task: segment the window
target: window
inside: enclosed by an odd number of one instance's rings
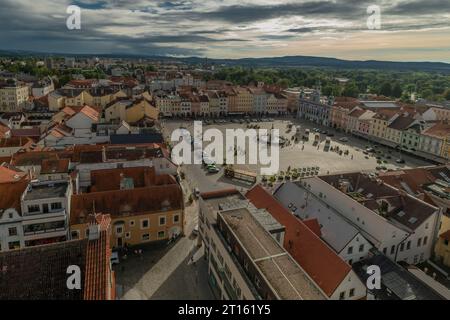
[[[158,238],[160,239],[165,237],[165,231],[159,231],[158,234]]]
[[[142,234],[141,238],[143,241],[147,241],[150,240],[150,234],[146,233],[144,234]]]
[[[10,236],[17,236],[17,228],[15,227],[10,228],[8,229],[9,235]]]
[[[20,247],[20,241],[13,241],[15,242],[10,242],[8,243],[9,249],[10,250],[19,249]]]
[[[180,218],[178,214],[176,215],[174,215],[173,218],[173,223],[175,224],[179,222],[179,218]]]
[[[408,251],[411,247],[411,241],[408,241],[407,244],[407,249]]]
[[[162,226],[166,224],[166,217],[164,216],[160,216],[159,219],[159,225]]]
[[[390,253],[392,256],[395,252],[395,246],[394,244],[391,248]]]
[[[117,235],[121,235],[123,232],[123,228],[121,227],[116,227],[116,233]]]
[[[351,246],[349,247],[348,248],[348,254],[352,254],[353,252],[353,247]]]
[[[33,213],[40,212],[40,206],[38,205],[29,205],[28,207],[28,211],[29,213]]]
[[[404,243],[401,243],[400,248],[400,252],[403,252],[404,250]]]
[[[344,300],[345,298],[345,292],[343,292],[345,291],[341,292],[339,298],[340,300]]]
[[[79,231],[77,230],[73,230],[75,231],[71,231],[71,239],[75,240],[78,239],[79,239]]]
[[[425,246],[427,244],[428,238],[426,235],[423,240],[423,245]]]
[[[383,248],[383,254],[386,255],[387,253],[387,248],[385,248],[387,247]]]
[[[54,203],[51,203],[51,210],[61,210],[62,208],[62,203],[58,202]]]
[[[364,250],[364,244],[361,244],[359,247],[359,252],[363,252]]]
[[[143,219],[145,220],[141,220],[141,227],[142,229],[149,228],[149,219]]]
[[[129,226],[132,227],[136,226],[135,225],[135,220],[130,220],[129,222]]]
[[[419,238],[417,242],[417,247],[420,247],[422,242],[422,238]]]
[[[85,231],[85,237],[88,238],[89,236],[89,229],[88,227]]]
[[[414,258],[414,264],[417,264],[418,260],[418,255],[415,255]]]
[[[349,297],[353,297],[355,294],[355,289],[353,288],[351,289],[350,289],[349,293]]]
[[[132,238],[131,237],[131,233],[130,232],[126,232],[125,234],[125,238],[128,239]]]

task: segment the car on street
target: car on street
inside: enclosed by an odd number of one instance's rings
[[[117,251],[113,251],[111,255],[111,264],[114,265],[119,264],[120,260],[119,262],[119,255]]]
[[[208,173],[218,173],[220,170],[215,166],[208,166],[207,169]]]
[[[338,140],[341,142],[348,142],[348,138],[347,137],[343,137]]]

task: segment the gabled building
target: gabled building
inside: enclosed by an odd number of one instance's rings
[[[184,200],[182,190],[174,177],[169,175],[158,175],[153,167],[135,167],[134,168],[112,169],[99,170],[91,172],[91,184],[88,192],[83,193],[72,196],[70,226],[72,239],[81,239],[89,237],[88,217],[97,212],[103,212],[111,215],[112,223],[111,246],[118,248],[128,245],[136,245],[150,242],[165,241],[182,234],[184,229]]]
[[[292,210],[293,206],[300,215],[304,212],[311,198],[319,199],[327,210],[333,210],[333,212],[364,237],[367,242],[394,261],[404,261],[410,264],[417,264],[430,258],[439,230],[439,224],[442,210],[397,189],[385,184],[380,180],[375,179],[361,173],[350,173],[309,178],[303,179],[299,182],[287,184],[297,186],[297,190],[292,188],[283,193],[283,185],[275,193],[275,197],[287,208]],[[341,237],[348,233],[330,225],[334,235]],[[325,213],[324,218],[318,220],[324,226],[330,214]],[[360,246],[353,246],[352,251],[347,247],[347,252],[355,253]],[[368,245],[364,244],[363,253]],[[357,237],[361,241],[362,237]]]
[[[290,211],[280,203],[267,191],[262,186],[258,185],[249,191],[246,196],[256,208],[267,210],[279,223],[285,227],[285,235],[282,245],[323,291],[329,299],[336,300],[353,300],[364,299],[366,296],[366,287],[360,280],[349,264],[328,246],[320,237],[322,232],[317,219],[307,219],[303,221],[299,219]]]
[[[23,231],[21,221],[21,196],[25,189],[26,189],[30,179],[27,173],[5,163],[0,165],[0,248],[0,252],[13,250],[24,246],[23,237]]]

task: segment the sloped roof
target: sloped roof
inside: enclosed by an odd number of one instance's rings
[[[258,185],[246,193],[246,197],[258,208],[265,209],[272,214],[277,221],[286,227],[286,232],[284,242],[284,247],[325,293],[330,297],[351,270],[351,267],[344,261],[330,248],[309,228],[286,209],[267,191],[262,186]]]

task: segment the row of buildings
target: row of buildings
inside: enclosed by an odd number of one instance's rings
[[[115,299],[115,282],[110,260],[113,249],[169,240],[184,233],[184,198],[182,189],[177,179],[177,166],[172,162],[166,149],[160,144],[128,144],[124,145],[102,144],[87,145],[77,145],[59,150],[52,148],[41,150],[18,152],[8,157],[1,157],[0,175],[0,266],[2,271],[0,299]],[[70,290],[66,284],[68,276],[67,266],[79,266],[82,277],[80,290]]]
[[[376,178],[360,173],[352,173],[308,178],[295,182],[287,182],[280,185],[271,193],[259,184],[244,194],[235,189],[226,189],[201,194],[199,210],[199,224],[200,242],[205,248],[210,284],[216,296],[222,299],[313,299],[350,300],[373,299],[429,300],[450,299],[450,291],[427,274],[414,266],[437,255],[441,261],[448,259],[449,246],[445,236],[448,232],[448,212],[433,202],[427,202],[386,181],[385,177]],[[366,284],[368,277],[367,268],[374,265],[381,266],[381,289],[370,289]],[[424,169],[430,177],[450,173],[447,167]]]
[[[365,139],[420,156],[438,162],[445,163],[450,158],[450,109],[440,105],[410,105],[395,101],[373,100],[368,101],[352,98],[320,99],[320,93],[316,92],[311,98],[307,99],[302,96],[299,101],[298,112],[297,114],[299,118],[308,120],[318,124],[335,128],[361,137]]]

